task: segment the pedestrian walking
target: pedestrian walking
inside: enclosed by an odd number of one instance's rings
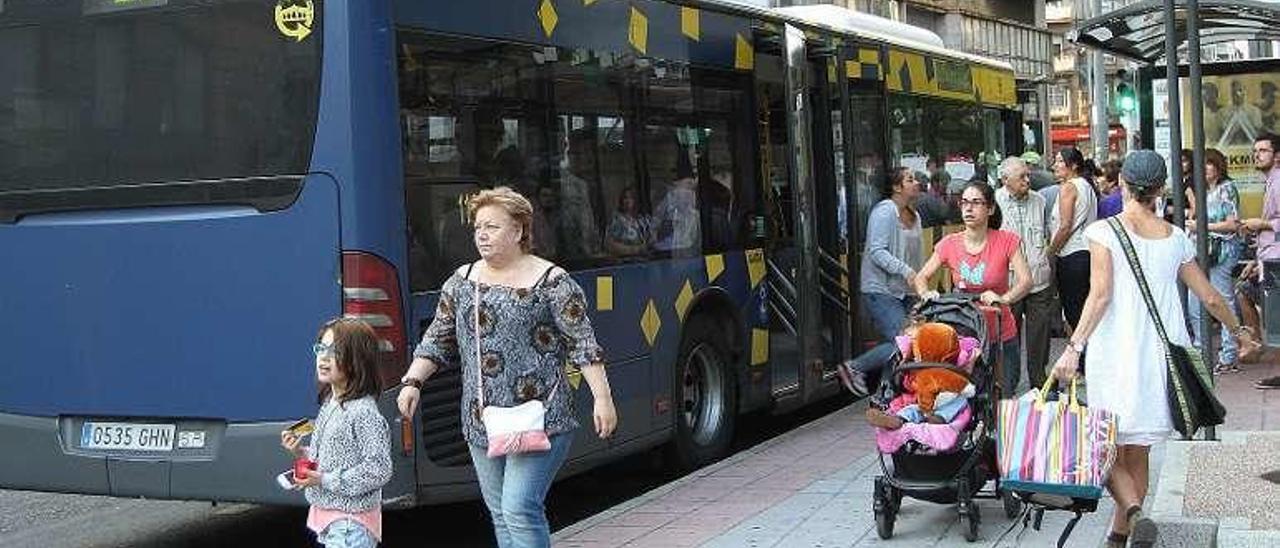
[[[580,370],[592,393],[594,427],[601,439],[612,436],[618,420],[604,366],[604,358],[588,317],[584,291],[561,267],[531,253],[533,211],[529,200],[507,187],[478,192],[467,201],[467,214],[474,224],[474,241],[481,260],[459,267],[443,285],[434,319],[420,341],[398,397],[399,412],[410,419],[419,407],[421,385],[441,367],[462,367],[461,423],[499,548],[538,548],[551,546],[544,500],[554,477],[568,455],[574,431],[579,425],[565,371],[566,364]],[[524,451],[485,427],[492,416],[536,401],[544,404],[546,445]]]
[[[1065,318],[1069,326],[1074,329],[1079,320],[1084,300],[1089,292],[1089,251],[1082,231],[1097,218],[1097,199],[1094,188],[1088,179],[1092,175],[1086,171],[1085,160],[1079,151],[1073,147],[1064,147],[1055,155],[1054,172],[1061,185],[1050,223],[1052,234],[1049,247],[1049,255],[1056,258],[1056,282]]]
[[[1174,427],[1167,403],[1166,380],[1168,373],[1163,338],[1148,310],[1155,308],[1171,344],[1186,345],[1191,341],[1184,323],[1178,284],[1181,280],[1229,330],[1247,344],[1250,337],[1196,263],[1195,247],[1182,229],[1171,225],[1154,213],[1155,201],[1166,185],[1166,170],[1163,158],[1152,150],[1138,150],[1126,159],[1121,172],[1125,202],[1117,218],[1132,244],[1155,307],[1149,307],[1117,234],[1107,222],[1092,223],[1084,232],[1089,248],[1091,285],[1082,314],[1066,348],[1055,363],[1053,375],[1066,383],[1076,375],[1086,347],[1089,381],[1086,387],[1089,406],[1110,410],[1118,418],[1117,457],[1106,485],[1116,503],[1107,547],[1154,546],[1158,533],[1154,522],[1141,511],[1148,484],[1150,446],[1167,439]]]
[[[1048,223],[1044,214],[1045,208],[1044,198],[1036,191],[1030,188],[1029,166],[1018,157],[1009,157],[1002,162],[999,172],[1004,185],[995,192],[996,200],[1003,214],[1001,229],[1017,234],[1020,239],[1020,247],[1031,274],[1031,287],[1027,295],[1012,306],[1013,316],[1025,341],[1028,378],[1032,387],[1042,387],[1046,379],[1052,320],[1059,312],[1055,290],[1052,283],[1052,271],[1048,254]],[[1004,364],[1005,369],[1011,369],[1011,390],[1016,390],[1020,374],[1020,360]]]
[[[1270,134],[1264,134],[1256,138],[1253,145],[1253,155],[1256,169],[1265,176],[1265,190],[1262,217],[1243,220],[1241,224],[1246,231],[1257,235],[1257,260],[1256,276],[1248,279],[1253,288],[1252,294],[1261,295],[1259,288],[1266,270],[1265,266],[1268,261],[1280,260],[1280,239],[1276,236],[1280,228],[1280,166],[1276,154],[1280,147],[1280,137]],[[1255,387],[1259,389],[1280,389],[1280,375],[1261,379],[1255,382]]]
[[[1015,233],[997,229],[1002,224],[1001,213],[992,188],[984,182],[970,182],[963,192],[960,202],[964,231],[944,237],[936,246],[933,254],[913,280],[917,294],[926,299],[936,297],[938,292],[928,289],[929,280],[943,265],[949,269],[954,287],[960,292],[978,294],[983,305],[1000,307],[1000,332],[989,334],[989,340],[1000,340],[1004,366],[1000,383],[1003,394],[1011,394],[1015,389],[1020,367],[1018,333],[1010,305],[1018,303],[1032,287],[1031,271],[1020,247],[1020,237]]]
[[[378,411],[375,399],[380,390],[377,368],[379,362],[378,337],[369,325],[359,320],[340,318],[324,323],[314,347],[316,376],[319,387],[318,399],[321,406],[314,421],[311,444],[304,447],[298,433],[292,429],[281,432],[281,445],[296,458],[309,460],[316,468],[311,470],[295,466],[295,484],[303,489],[310,507],[306,526],[317,534],[317,541],[327,548],[373,548],[382,538],[381,489],[392,477],[389,434],[386,421]]]
[[[1240,196],[1234,183],[1227,175],[1227,161],[1225,155],[1214,148],[1205,151],[1205,170],[1208,249],[1208,274],[1211,285],[1223,296],[1234,314],[1238,313],[1235,306],[1233,270],[1242,252],[1242,242],[1238,232],[1240,227],[1239,218]],[[1221,335],[1221,343],[1213,370],[1215,374],[1239,371],[1238,350],[1224,324]],[[1204,352],[1204,343],[1207,335],[1202,332],[1202,309],[1194,295],[1190,296],[1188,313],[1196,345]],[[1186,220],[1187,231],[1192,234],[1193,241],[1198,235],[1196,220],[1194,191],[1188,187],[1186,194],[1191,211]]]
[[[882,372],[894,355],[894,338],[907,323],[908,313],[917,300],[911,283],[922,260],[922,225],[920,215],[915,208],[915,203],[922,192],[912,170],[906,167],[897,167],[891,171],[881,188],[883,199],[870,211],[866,232],[866,242],[861,263],[860,286],[862,306],[871,319],[881,341],[879,345],[853,360],[845,362],[836,370],[843,385],[857,396],[865,395],[869,392],[867,378],[869,373]]]

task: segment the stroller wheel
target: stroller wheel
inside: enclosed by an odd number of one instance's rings
[[[875,479],[873,498],[873,511],[875,518],[877,533],[881,539],[888,539],[892,537],[897,509],[894,491],[896,491],[882,475]]]
[[[978,538],[980,522],[980,514],[977,504],[971,499],[963,499],[960,504],[960,518],[964,527],[964,537],[967,542],[975,542]]]
[[[1007,518],[1012,519],[1016,518],[1022,512],[1023,504],[1019,498],[1011,492],[1000,490],[1000,496],[1003,506],[1004,512]]]
[[[886,540],[892,538],[895,521],[895,517],[892,513],[886,512],[876,512],[875,517],[876,527],[879,538]]]

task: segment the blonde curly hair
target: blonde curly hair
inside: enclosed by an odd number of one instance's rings
[[[519,242],[522,252],[529,253],[532,248],[533,207],[530,201],[518,192],[505,185],[491,189],[483,190],[467,199],[466,204],[466,211],[468,222],[474,222],[477,211],[486,206],[498,206],[521,225],[522,234]]]

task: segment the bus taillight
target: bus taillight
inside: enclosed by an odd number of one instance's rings
[[[361,319],[373,327],[379,338],[379,347],[386,359],[382,375],[385,386],[397,382],[407,364],[405,360],[406,339],[398,280],[395,269],[385,260],[366,252],[343,252],[342,259],[343,311],[345,317]]]

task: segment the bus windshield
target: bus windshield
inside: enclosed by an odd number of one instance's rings
[[[0,2],[0,202],[60,190],[116,188],[141,184],[305,173],[309,164],[318,107],[320,60],[320,2],[313,0],[6,0]],[[293,7],[306,15],[278,23],[283,9]],[[199,204],[202,198],[195,193],[182,201]]]

